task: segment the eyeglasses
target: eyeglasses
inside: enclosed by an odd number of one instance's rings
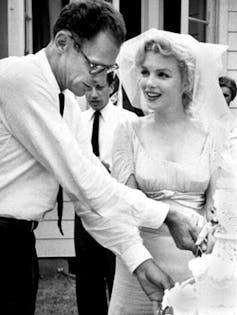
[[[80,46],[73,37],[72,37],[74,41],[75,45],[77,49],[82,55],[86,61],[89,67],[89,73],[92,75],[96,75],[105,71],[106,71],[107,74],[112,72],[118,69],[120,67],[116,64],[112,65],[108,66],[108,65],[99,64],[91,62],[91,61],[83,51]]]

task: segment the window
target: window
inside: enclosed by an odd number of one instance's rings
[[[206,27],[208,23],[207,19],[206,0],[190,0],[189,3],[189,19],[188,17],[189,23],[189,34],[190,34],[198,40],[202,42],[206,42]]]
[[[218,6],[218,0],[181,0],[181,33],[187,33],[191,35],[200,41],[205,42],[216,42],[217,32],[216,17]]]

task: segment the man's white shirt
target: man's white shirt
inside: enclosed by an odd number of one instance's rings
[[[140,191],[131,189],[119,183],[113,179],[92,152],[90,143],[79,107],[74,97],[69,92],[65,91],[65,106],[63,119],[60,115],[58,95],[60,90],[43,49],[38,54],[4,59],[0,61],[0,201],[0,216],[11,217],[28,220],[41,220],[46,212],[54,209],[59,182],[71,199],[75,202],[75,206],[87,229],[97,241],[120,256],[131,271],[151,256],[143,244],[137,226],[145,226],[153,228],[159,228],[165,219],[170,206],[163,203],[149,199]]]
[[[112,153],[113,139],[115,130],[120,123],[126,120],[132,120],[136,118],[135,114],[127,110],[117,106],[113,105],[110,100],[107,105],[100,111],[99,134],[100,160],[104,162],[109,166],[109,170],[111,170],[112,160]],[[89,139],[91,139],[92,131],[94,116],[95,111],[91,108],[87,110],[82,112],[82,117],[86,127],[88,131]]]

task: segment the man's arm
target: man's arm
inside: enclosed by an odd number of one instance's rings
[[[104,246],[109,248],[115,252],[126,264],[130,270],[137,278],[143,289],[150,299],[153,301],[161,302],[164,290],[172,287],[174,283],[168,274],[157,265],[150,254],[144,246],[140,237],[137,227],[130,225],[129,222],[127,224],[119,222],[120,218],[118,217],[113,220],[111,216],[107,217],[100,217],[100,218],[90,211],[83,214],[82,210],[79,211],[86,229],[94,238]],[[173,207],[171,207],[166,218],[170,229],[171,227],[176,231],[172,234],[180,248],[192,250],[194,253],[196,250],[195,241],[200,230],[199,223],[200,216],[194,212],[190,211],[190,217]]]
[[[115,227],[113,222],[111,226],[108,220],[113,218],[110,216],[106,218],[99,218],[89,211],[84,217],[82,209],[79,213],[82,218],[86,228],[92,235],[96,239],[105,246],[113,250],[127,265],[137,278],[143,289],[150,299],[157,302],[159,304],[161,302],[164,290],[172,287],[174,283],[168,274],[158,266],[142,243],[137,227],[129,224],[129,219],[125,225],[120,223],[121,217],[117,217],[114,222],[118,222]],[[203,218],[194,211],[187,212],[184,214],[178,206],[171,206],[165,220],[169,226],[174,228],[175,231],[174,236],[179,248],[187,249],[195,251],[195,241],[200,230],[199,225]],[[136,184],[134,177],[132,175],[129,179],[127,184],[135,188]],[[93,221],[97,219],[97,223]]]
[[[5,77],[1,81],[1,94],[2,102],[1,111],[4,117],[6,126],[9,131],[30,154],[39,163],[54,176],[72,198],[90,207],[95,213],[90,210],[86,215],[91,230],[97,229],[95,235],[101,244],[111,249],[115,248],[131,271],[135,270],[139,265],[151,257],[143,245],[139,235],[137,227],[142,225],[158,229],[164,221],[169,210],[169,206],[149,199],[141,192],[118,184],[108,173],[103,166],[95,163],[95,158],[91,152],[87,154],[81,149],[81,144],[72,132],[71,127],[60,115],[58,109],[58,95],[52,96],[48,87],[48,82],[43,78],[36,87],[31,80],[17,79],[13,82]],[[104,233],[103,229],[108,222],[110,234]],[[80,120],[80,115],[77,114],[74,119]],[[94,222],[90,221],[93,213]],[[133,233],[131,238],[128,230]],[[128,238],[123,238],[126,234]]]

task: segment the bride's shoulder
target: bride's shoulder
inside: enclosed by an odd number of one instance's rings
[[[199,121],[199,120],[192,119],[190,120],[191,124],[191,129],[193,129],[193,132],[198,134],[202,136],[218,137],[221,134],[225,134],[226,130],[224,124],[217,120],[211,121],[205,124]]]
[[[144,122],[145,116],[136,116],[135,114],[135,117],[132,117],[134,118],[123,122],[123,124],[130,128],[135,128],[135,129],[141,126]]]
[[[208,130],[204,128],[202,124],[199,123],[199,121],[194,120],[191,118],[187,124],[187,134],[191,135],[192,138],[198,138],[196,137],[202,138],[206,138],[209,132]]]
[[[129,119],[123,120],[119,122],[116,129],[116,133],[125,134],[130,136],[131,137],[137,129],[138,125],[139,127],[140,122],[139,122],[141,117],[134,115],[135,116],[131,119]]]
[[[210,147],[212,150],[222,152],[220,151],[225,148],[226,142],[228,138],[228,129],[226,126],[226,125],[219,121],[214,121],[210,123],[207,128],[207,132],[210,145]]]
[[[134,134],[138,134],[148,126],[150,122],[150,119],[149,114],[148,116],[144,116],[140,117],[137,116],[137,118],[130,122],[130,127],[133,131],[134,132],[136,133]]]
[[[228,132],[228,126],[220,121],[216,120],[208,125],[208,133],[213,137],[220,137],[220,136],[224,137]]]

